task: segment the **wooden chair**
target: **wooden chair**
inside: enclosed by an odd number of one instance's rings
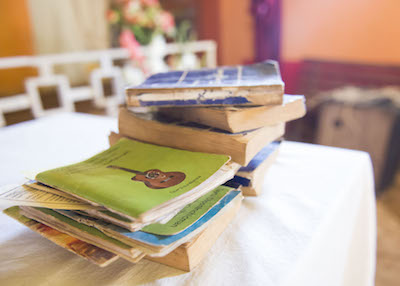
[[[113,116],[117,114],[119,105],[124,104],[124,89],[125,83],[120,66],[113,64],[117,61],[129,61],[129,52],[124,49],[108,49],[110,50],[79,52],[62,54],[0,58],[0,69],[8,69],[24,67],[32,67],[38,69],[38,77],[25,78],[25,93],[6,97],[0,97],[0,127],[5,126],[6,122],[4,114],[29,109],[35,118],[62,111],[75,111],[75,103],[91,99],[97,107],[105,109],[105,114]],[[201,53],[205,55],[205,67],[216,67],[216,44],[212,41],[198,41],[183,44],[171,43],[166,46],[165,54],[156,54],[163,59],[169,55],[189,53]],[[93,63],[98,63],[100,67],[91,71],[89,84],[85,86],[72,87],[66,75],[54,73],[54,66],[64,64]],[[145,58],[153,57],[150,47],[142,47]],[[47,104],[45,98],[53,97],[52,104]]]

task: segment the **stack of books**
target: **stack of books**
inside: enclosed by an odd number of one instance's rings
[[[276,62],[268,61],[254,65],[157,74],[150,77],[141,85],[127,90],[127,107],[120,110],[119,119],[119,133],[109,134],[110,148],[82,162],[39,173],[33,180],[23,185],[0,190],[0,200],[13,202],[15,206],[7,209],[5,213],[57,244],[100,266],[105,266],[120,258],[136,263],[144,258],[188,271],[192,270],[202,259],[238,211],[244,195],[256,195],[260,193],[265,170],[274,162],[283,134],[285,122],[305,115],[304,97],[284,95],[284,87]]]
[[[306,113],[305,96],[284,94],[284,86],[277,62],[273,60],[246,66],[224,67],[191,71],[177,71],[153,75],[141,85],[127,89],[127,107],[121,110],[119,116],[119,134],[110,134],[110,144],[122,137],[132,138],[154,144],[186,150],[229,155],[233,161],[242,166],[232,182],[240,184],[243,195],[254,196],[260,194],[265,171],[274,161],[278,153],[286,122],[303,117]],[[148,112],[143,112],[143,107],[147,107]]]

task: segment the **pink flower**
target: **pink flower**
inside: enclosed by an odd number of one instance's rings
[[[144,6],[153,7],[158,7],[159,5],[159,1],[157,0],[141,0],[141,2]]]
[[[129,30],[125,29],[126,30],[123,30],[119,37],[119,41],[121,46],[127,49],[129,53],[132,60],[136,60],[140,62],[144,61],[144,56],[141,50],[140,45],[136,39],[133,33]]]
[[[165,33],[170,33],[174,31],[175,25],[174,19],[171,13],[164,11],[163,11],[160,16],[160,20],[161,28]]]

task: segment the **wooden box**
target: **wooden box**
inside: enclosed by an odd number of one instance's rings
[[[389,104],[363,105],[349,104],[332,101],[323,104],[319,111],[319,120],[316,135],[316,143],[324,145],[353,149],[365,151],[369,153],[373,163],[375,180],[377,189],[382,189],[388,185],[392,180],[397,167],[400,155],[400,111]]]

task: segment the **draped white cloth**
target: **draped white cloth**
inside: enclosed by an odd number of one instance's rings
[[[208,255],[194,271],[188,273],[144,260],[135,266],[121,259],[105,268],[99,268],[55,245],[4,215],[0,213],[0,285],[135,285],[144,283],[151,285],[349,285],[373,285],[376,259],[376,222],[374,188],[370,158],[363,152],[284,141],[276,163],[266,173],[263,192],[260,197],[246,198],[237,216],[213,246]],[[0,129],[0,185],[17,182],[22,179],[21,171],[43,169],[74,162],[86,158],[107,147],[107,136],[110,130],[116,130],[116,119],[80,114],[61,114]]]

